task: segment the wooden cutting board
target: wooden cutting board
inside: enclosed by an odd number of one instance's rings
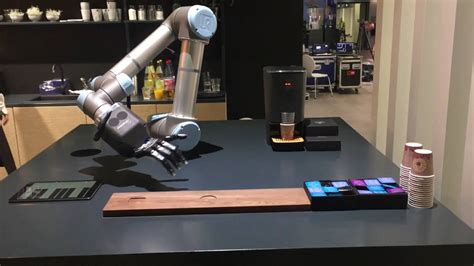
[[[158,215],[195,214],[226,213],[249,212],[267,212],[306,211],[310,210],[310,201],[303,188],[282,188],[278,189],[263,189],[229,190],[191,191],[155,192],[121,193],[114,193],[109,200],[103,209],[103,216],[125,216]]]

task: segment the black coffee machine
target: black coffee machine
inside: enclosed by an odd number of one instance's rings
[[[266,125],[266,142],[274,148],[275,141],[271,139],[281,139],[280,126],[282,113],[294,113],[294,133],[295,139],[304,136],[304,107],[305,85],[305,69],[300,66],[268,66],[263,68],[264,82],[265,111]],[[304,143],[302,147],[304,148]]]

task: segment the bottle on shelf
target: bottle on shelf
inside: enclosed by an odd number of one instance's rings
[[[148,20],[156,20],[156,9],[155,5],[148,5],[147,10],[147,16]]]
[[[128,20],[132,21],[136,21],[137,19],[137,11],[134,5],[130,5],[128,11]]]
[[[144,86],[142,90],[143,97],[145,100],[149,100],[151,98],[151,94],[154,89],[155,80],[154,82],[155,76],[155,70],[152,62],[150,62],[148,66],[145,69]]]
[[[162,60],[158,60],[157,63],[155,79],[155,84],[154,91],[155,99],[159,100],[163,99],[164,95],[164,83],[163,78],[164,76],[162,68]]]
[[[164,16],[163,9],[161,5],[157,5],[156,12],[155,16],[156,20],[164,20]]]
[[[145,6],[143,5],[139,5],[138,8],[138,20],[140,21],[144,21],[148,18],[146,18],[146,13]]]
[[[173,98],[174,94],[175,84],[175,76],[172,64],[172,61],[169,59],[167,59],[164,71],[164,78],[163,78],[165,89],[166,96],[170,98]]]
[[[145,69],[145,80],[149,79],[148,78],[148,76],[150,73],[153,80],[154,80],[156,74],[156,70],[155,69],[152,61],[151,60]]]
[[[155,70],[157,78],[163,79],[164,75],[163,71],[163,67],[162,65],[163,63],[161,59],[159,60],[157,60],[157,64],[156,71]]]

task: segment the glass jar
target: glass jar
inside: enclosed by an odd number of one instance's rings
[[[140,21],[144,21],[148,18],[146,18],[146,13],[145,6],[143,5],[139,5],[138,8],[138,20]]]
[[[148,20],[155,20],[155,11],[156,9],[155,5],[148,5],[148,9],[147,16]]]
[[[161,5],[157,5],[155,17],[156,20],[164,20],[164,14],[163,9]]]
[[[136,21],[137,19],[137,11],[134,5],[130,5],[128,11],[128,19],[131,21]]]

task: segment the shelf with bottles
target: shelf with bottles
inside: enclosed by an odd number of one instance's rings
[[[90,21],[62,21],[58,22],[42,21],[35,22],[27,21],[24,21],[20,22],[0,22],[0,26],[49,26],[70,25],[119,25],[123,24],[119,21],[100,21],[96,22]]]
[[[127,24],[153,24],[158,26],[160,24],[165,20],[147,20],[143,21],[135,20],[125,20],[124,23]]]
[[[139,84],[138,87],[141,87],[141,92],[144,100],[151,100],[152,97],[156,100],[172,100],[174,96],[174,92],[176,79],[175,71],[170,58],[164,61],[160,59],[156,60],[156,64],[152,61],[148,64],[144,71],[143,80],[143,88]],[[137,77],[140,78],[141,76]]]

